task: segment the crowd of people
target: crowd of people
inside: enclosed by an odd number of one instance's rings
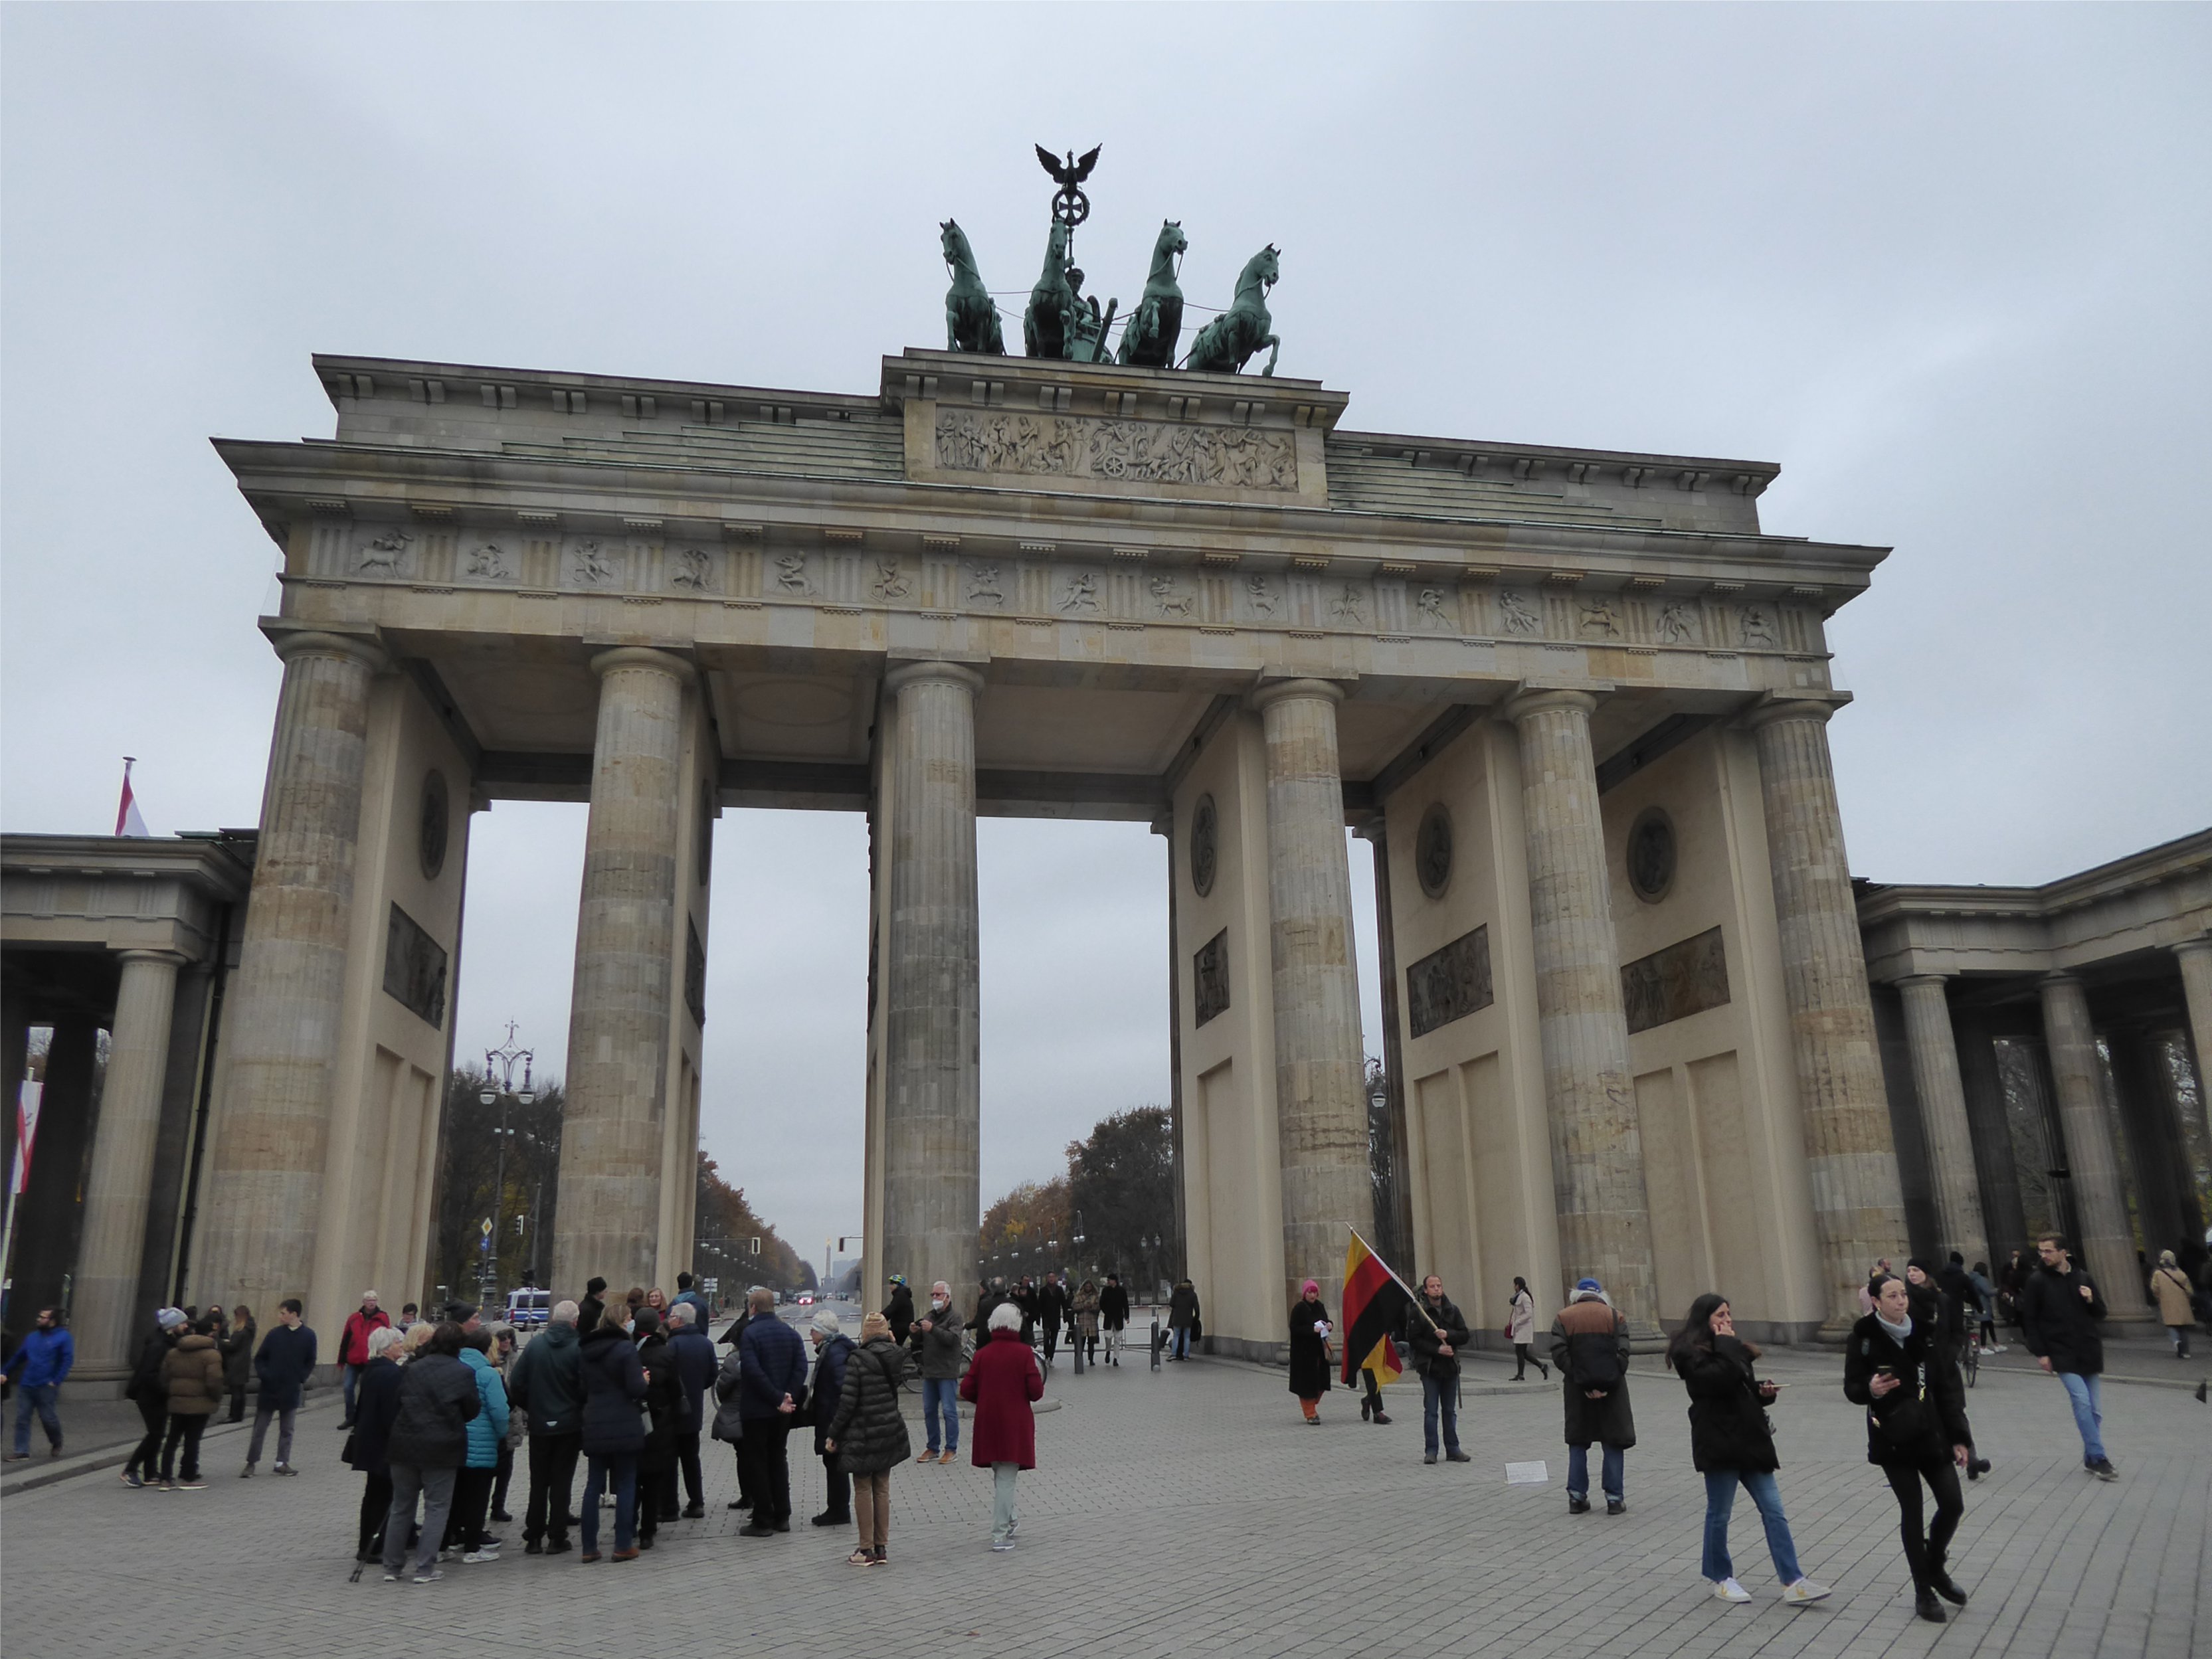
[[[1034,1403],[1062,1338],[1088,1360],[1118,1366],[1131,1315],[1121,1279],[988,1280],[964,1314],[942,1280],[920,1307],[902,1275],[853,1335],[830,1308],[815,1311],[805,1334],[777,1315],[775,1293],[756,1288],[719,1337],[708,1335],[709,1303],[687,1273],[672,1299],[647,1286],[612,1297],[603,1278],[555,1306],[532,1340],[457,1302],[423,1319],[411,1303],[394,1319],[368,1291],[339,1329],[344,1462],[362,1475],[355,1554],[392,1582],[434,1583],[453,1561],[474,1568],[500,1560],[518,1452],[527,1468],[522,1553],[627,1562],[652,1549],[661,1524],[704,1516],[703,1442],[732,1447],[744,1539],[792,1531],[788,1436],[804,1426],[824,1468],[825,1504],[810,1525],[854,1528],[854,1566],[887,1564],[891,1474],[903,1463],[951,1465],[960,1453],[962,1402],[974,1407],[969,1462],[994,1473],[989,1547],[1015,1547],[1018,1474],[1035,1467]],[[1969,1345],[1996,1353],[1995,1322],[2016,1321],[2025,1346],[2067,1389],[2088,1473],[2118,1479],[2101,1440],[2104,1296],[2054,1233],[1993,1281],[1984,1264],[1875,1263],[1846,1343],[1842,1390],[1865,1412],[1868,1455],[1891,1486],[1918,1614],[1937,1622],[1968,1595],[1949,1571],[1948,1549],[1965,1509],[1958,1473],[1985,1473],[1965,1409],[1960,1360]],[[246,1306],[161,1309],[140,1346],[126,1390],[146,1428],[120,1474],[129,1487],[202,1489],[201,1437],[219,1412],[243,1423],[250,1382],[256,1401],[240,1479],[255,1475],[275,1423],[275,1474],[293,1474],[295,1415],[319,1363],[319,1342],[297,1298],[283,1299],[265,1332]],[[1783,1504],[1771,1413],[1783,1385],[1759,1376],[1759,1347],[1738,1334],[1726,1298],[1698,1297],[1667,1345],[1666,1361],[1687,1395],[1692,1461],[1707,1488],[1701,1571],[1720,1601],[1749,1601],[1728,1548],[1737,1490],[1757,1508],[1784,1603],[1806,1605],[1832,1593],[1802,1571]],[[1540,1341],[1533,1292],[1519,1277],[1504,1303],[1517,1379],[1559,1372],[1571,1515],[1592,1511],[1591,1448],[1607,1515],[1626,1511],[1626,1455],[1638,1443],[1630,1396],[1630,1328],[1595,1278],[1581,1279]],[[1394,1335],[1421,1385],[1425,1464],[1468,1462],[1457,1427],[1462,1356],[1475,1339],[1434,1273],[1406,1298]],[[50,1308],[5,1366],[21,1389],[12,1459],[26,1456],[34,1413],[60,1455],[55,1397],[75,1358],[63,1310]],[[1319,1281],[1307,1280],[1289,1318],[1289,1386],[1310,1425],[1332,1385],[1334,1328]],[[2179,1354],[2205,1305],[2205,1287],[2166,1252],[2148,1284]],[[1204,1332],[1196,1287],[1186,1278],[1171,1289],[1161,1358],[1187,1360]],[[1389,1425],[1376,1370],[1361,1365],[1363,1419]],[[900,1401],[908,1376],[920,1380],[923,1447],[918,1453]]]

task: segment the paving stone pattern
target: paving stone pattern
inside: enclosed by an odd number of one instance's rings
[[[1422,1466],[1418,1389],[1391,1389],[1392,1425],[1364,1425],[1352,1395],[1331,1393],[1319,1428],[1306,1428],[1279,1373],[1225,1360],[1053,1375],[1060,1409],[1038,1418],[1040,1469],[1022,1478],[1018,1549],[988,1553],[989,1476],[963,1463],[895,1474],[888,1567],[846,1567],[852,1533],[804,1526],[822,1499],[821,1468],[793,1437],[797,1528],[787,1538],[740,1540],[728,1450],[709,1451],[709,1517],[664,1527],[655,1550],[625,1565],[522,1558],[518,1523],[499,1565],[448,1567],[435,1587],[348,1582],[359,1478],[339,1465],[333,1414],[302,1419],[300,1479],[238,1480],[235,1445],[212,1444],[205,1492],[132,1492],[108,1471],[8,1497],[0,1509],[0,1588],[9,1638],[33,1631],[42,1658],[218,1647],[229,1659],[297,1655],[302,1630],[406,1630],[425,1618],[459,1620],[472,1653],[600,1657],[626,1601],[653,1619],[656,1650],[814,1656],[891,1638],[920,1652],[1050,1656],[1440,1654],[1711,1656],[1928,1655],[2185,1659],[2212,1650],[2208,1516],[2212,1514],[2212,1411],[2179,1388],[2108,1386],[2106,1437],[2125,1479],[2112,1486],[2087,1478],[2060,1386],[2043,1376],[1986,1369],[1969,1405],[1994,1474],[1971,1486],[1953,1565],[1973,1601],[1942,1628],[1913,1620],[1888,1489],[1866,1462],[1860,1413],[1841,1398],[1838,1358],[1775,1353],[1763,1369],[1790,1384],[1778,1408],[1784,1494],[1804,1565],[1837,1594],[1814,1609],[1782,1608],[1753,1509],[1740,1498],[1731,1542],[1752,1605],[1714,1602],[1698,1575],[1702,1486],[1689,1464],[1682,1390],[1641,1359],[1632,1386],[1641,1443],[1629,1456],[1627,1515],[1566,1515],[1557,1382],[1515,1384],[1487,1355],[1472,1359],[1462,1430],[1473,1464]],[[1506,1487],[1504,1464],[1541,1458],[1549,1487]]]

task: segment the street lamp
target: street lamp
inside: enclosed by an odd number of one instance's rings
[[[498,1136],[494,1198],[495,1207],[482,1273],[482,1284],[495,1290],[497,1280],[497,1242],[503,1222],[504,1167],[508,1142],[516,1132],[507,1125],[508,1103],[518,1101],[527,1107],[537,1099],[531,1080],[535,1051],[515,1045],[516,1022],[508,1022],[507,1041],[501,1048],[486,1050],[485,1086],[480,1091],[479,1100],[485,1106],[500,1105],[501,1122],[495,1133]],[[514,1068],[519,1060],[522,1068],[522,1087],[514,1088]]]

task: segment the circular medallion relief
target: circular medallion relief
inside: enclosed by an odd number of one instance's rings
[[[1216,805],[1211,794],[1201,796],[1194,809],[1190,832],[1190,872],[1193,887],[1200,898],[1209,896],[1216,875],[1218,823]]]
[[[1668,894],[1676,868],[1676,842],[1671,819],[1662,808],[1653,806],[1643,811],[1632,823],[1626,847],[1626,869],[1630,884],[1639,898],[1648,902],[1658,902]]]
[[[427,879],[435,880],[441,872],[447,848],[449,832],[449,799],[447,783],[441,773],[433,769],[425,777],[421,798],[418,851],[422,872]]]
[[[1453,843],[1451,823],[1448,811],[1441,802],[1432,804],[1424,814],[1416,837],[1414,848],[1414,870],[1424,893],[1432,899],[1441,898],[1449,885],[1453,862]]]

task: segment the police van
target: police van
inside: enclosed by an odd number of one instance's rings
[[[520,1332],[541,1328],[548,1322],[551,1297],[550,1291],[543,1289],[523,1288],[509,1291],[506,1304],[505,1320]]]

